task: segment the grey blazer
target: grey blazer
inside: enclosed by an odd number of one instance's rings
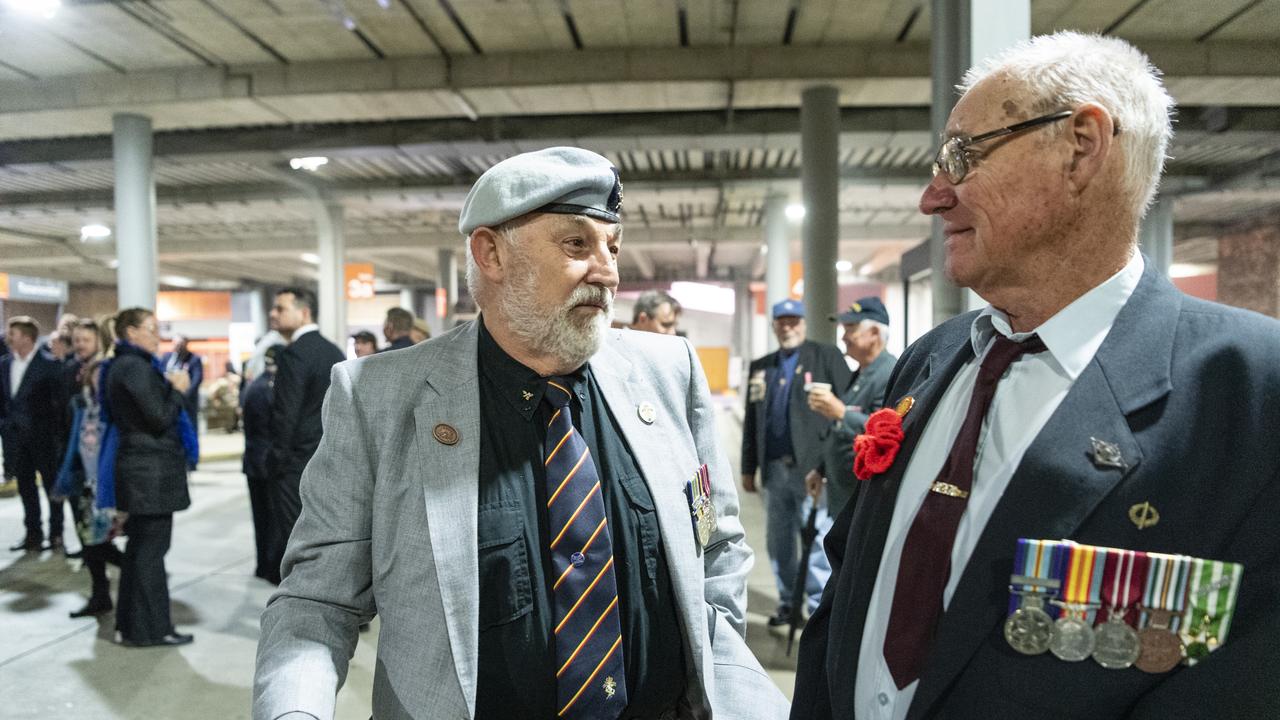
[[[409,349],[336,364],[323,412],[324,436],[301,481],[303,508],[283,561],[284,580],[263,613],[255,679],[253,718],[267,720],[297,712],[323,719],[333,717],[335,700],[357,642],[359,624],[379,614],[381,626],[372,699],[375,718],[470,719],[474,714],[478,651],[477,484],[480,428],[475,323],[470,323]],[[682,339],[633,331],[611,331],[590,365],[646,480],[656,506],[691,672],[688,700],[697,717],[741,720],[785,718],[789,705],[750,652],[743,639],[747,574],[753,562],[739,519],[735,484],[718,436],[705,378],[690,345]],[[710,467],[719,529],[704,552],[696,543],[683,486],[703,462]],[[657,409],[653,424],[642,423],[637,409],[645,402]],[[443,424],[457,431],[456,445],[440,441],[451,439]]]

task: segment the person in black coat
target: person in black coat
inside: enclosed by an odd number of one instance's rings
[[[271,444],[270,418],[271,414],[272,386],[276,370],[276,358],[285,349],[281,344],[268,348],[265,354],[265,371],[252,381],[241,396],[245,445],[242,467],[247,479],[254,530],[257,562],[255,573],[257,577],[270,580],[273,576],[268,569],[270,565],[271,520],[269,492],[270,477],[267,468],[267,458]]]
[[[290,344],[277,358],[277,370],[273,386],[270,421],[271,445],[268,455],[272,538],[267,569],[270,581],[278,584],[280,580],[280,565],[289,536],[301,510],[299,485],[303,471],[319,444],[322,435],[321,408],[329,387],[331,366],[346,359],[343,351],[320,335],[315,321],[317,305],[314,294],[304,288],[288,288],[278,293],[270,313],[271,327],[289,340]]]
[[[179,369],[185,371],[190,379],[190,385],[183,394],[188,415],[193,424],[198,422],[198,415],[200,403],[200,388],[203,381],[203,362],[202,357],[191,352],[188,347],[189,339],[182,335],[175,335],[174,340],[174,348],[172,352],[166,353],[161,357],[161,364],[166,374]]]
[[[191,436],[195,434],[185,413],[185,392],[191,381],[182,370],[163,376],[154,355],[160,341],[155,315],[142,307],[122,310],[116,318],[117,346],[106,377],[107,391],[104,403],[120,435],[115,470],[117,509],[127,517],[123,528],[129,537],[119,583],[116,624],[120,644],[128,646],[176,645],[192,642],[192,635],[177,633],[172,623],[164,557],[170,547],[173,513],[190,507],[187,481],[188,453],[184,443],[183,426]]]
[[[49,548],[63,551],[64,503],[52,498],[64,435],[62,431],[65,396],[61,364],[37,348],[38,325],[31,317],[17,316],[8,320],[7,338],[11,353],[0,359],[0,434],[4,443],[6,472],[16,476],[24,512],[25,535],[9,550],[35,552],[43,548],[42,514],[36,477],[38,472],[50,503]]]
[[[412,312],[399,307],[388,308],[383,328],[383,334],[388,343],[387,347],[383,348],[382,352],[407,348],[414,344],[411,334],[413,330],[415,318]]]

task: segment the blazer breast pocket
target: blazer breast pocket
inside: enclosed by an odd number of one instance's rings
[[[660,540],[660,530],[651,494],[642,477],[634,474],[625,474],[619,479],[634,519],[639,528],[643,546],[641,554],[644,562],[644,586],[647,591],[656,586],[657,563]]]
[[[478,522],[483,538],[478,547],[478,557],[480,592],[480,630],[510,622],[532,611],[533,598],[529,556],[524,524],[519,513],[508,507],[480,508]]]

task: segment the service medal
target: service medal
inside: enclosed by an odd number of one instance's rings
[[[1196,558],[1192,560],[1188,590],[1186,615],[1181,619],[1180,633],[1186,645],[1186,665],[1193,665],[1225,642],[1233,613],[1243,568],[1238,564]]]
[[[1065,614],[1055,622],[1055,631],[1049,648],[1053,655],[1062,660],[1070,662],[1080,662],[1091,656],[1095,648],[1095,640],[1094,631],[1084,619],[1074,615]]]
[[[1097,607],[1100,600],[1093,578],[1100,577],[1106,553],[1094,547],[1065,541],[1067,556],[1062,579],[1063,614],[1056,622],[1056,634],[1049,650],[1059,659],[1070,662],[1080,662],[1091,656],[1095,648],[1095,641],[1092,619],[1092,609]]]
[[[1064,552],[1064,546],[1056,541],[1036,540],[1020,538],[1015,552],[1014,563],[1015,574],[1010,577],[1011,611],[1003,626],[1004,637],[1011,647],[1022,654],[1038,655],[1048,651],[1054,634],[1054,620],[1044,608],[1044,597],[1058,594],[1061,583],[1055,576]]]
[[[1150,564],[1142,606],[1148,619],[1147,626],[1139,632],[1141,651],[1135,666],[1142,671],[1150,673],[1164,673],[1170,671],[1182,661],[1184,656],[1184,644],[1173,627],[1181,618],[1185,605],[1192,557],[1149,552]]]
[[[1167,672],[1175,668],[1183,660],[1183,646],[1180,639],[1166,628],[1152,626],[1139,631],[1140,653],[1134,664],[1139,669],[1145,672],[1157,674]]]
[[[1097,663],[1106,669],[1124,669],[1132,666],[1140,654],[1140,645],[1137,632],[1126,622],[1125,615],[1137,602],[1145,585],[1149,558],[1145,552],[1115,549],[1106,549],[1101,587],[1102,598],[1108,609],[1108,619],[1094,630],[1095,646],[1092,656]]]
[[[1138,635],[1123,619],[1123,611],[1116,609],[1109,614],[1108,620],[1097,627],[1094,632],[1095,646],[1092,656],[1097,663],[1106,669],[1125,669],[1133,666],[1140,654],[1140,643]]]
[[[1022,591],[1023,605],[1006,619],[1004,626],[1004,637],[1011,647],[1021,653],[1028,655],[1040,655],[1050,648],[1054,630],[1054,622],[1043,608],[1043,596],[1037,593]]]

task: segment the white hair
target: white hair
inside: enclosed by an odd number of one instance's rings
[[[466,253],[466,259],[465,278],[468,290],[477,307],[483,308],[488,298],[488,287],[472,254],[469,240],[465,243]],[[508,249],[514,249],[518,240],[516,227],[508,224],[504,224],[493,229]]]
[[[1122,153],[1123,167],[1122,188],[1131,204],[1137,218],[1141,218],[1153,200],[1163,168],[1172,132],[1174,102],[1161,81],[1161,71],[1153,66],[1146,55],[1124,40],[1092,34],[1064,31],[1049,35],[1032,37],[978,63],[965,74],[958,88],[963,94],[990,76],[1003,75],[1022,83],[1037,97],[1032,109],[1036,113],[1075,108],[1085,103],[1094,102],[1109,111],[1119,130],[1116,143]]]
[[[876,328],[881,338],[887,343],[890,336],[890,329],[888,325],[875,320],[865,319],[860,321],[858,329],[863,330],[872,327]]]

